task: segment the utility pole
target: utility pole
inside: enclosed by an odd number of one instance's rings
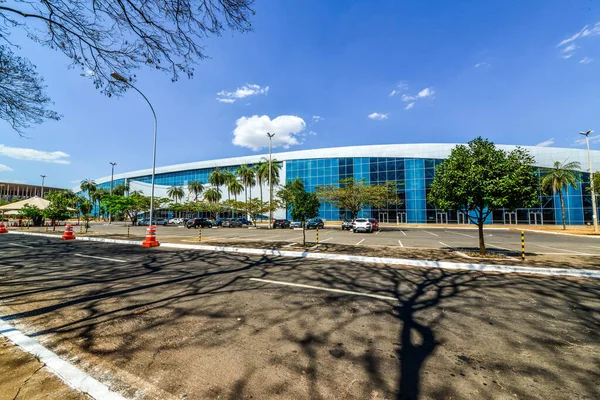
[[[111,173],[110,191],[110,195],[112,196],[113,188],[114,170],[115,165],[117,165],[117,163],[115,162],[110,162],[111,168],[112,166]],[[112,212],[109,212],[109,224],[113,223],[112,222]]]
[[[273,215],[272,210],[272,198],[273,200],[272,191],[273,187],[272,182],[272,139],[274,135],[275,137],[275,133],[272,134],[267,132],[267,136],[269,137],[269,178],[268,176],[269,183],[269,229],[272,229],[272,219]]]
[[[42,177],[41,192],[41,196],[40,196],[43,200],[44,196],[44,184],[46,175],[40,175],[41,179]]]
[[[593,213],[592,214],[594,230],[596,234],[598,231],[598,220],[597,215],[596,196],[593,183],[593,173],[591,155],[589,141],[589,134],[593,132],[591,129],[586,132],[579,132],[586,137],[587,150],[588,158],[588,162],[590,177],[590,182],[592,202]]]

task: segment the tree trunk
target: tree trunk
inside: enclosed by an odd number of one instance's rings
[[[306,236],[305,231],[306,227],[304,221],[302,222],[303,232],[303,247],[307,246],[306,245]]]
[[[260,195],[260,200],[262,204],[263,201],[263,196],[262,185],[262,181],[259,181]]]
[[[562,216],[563,230],[566,230],[566,222],[565,211],[564,200],[562,192],[562,190],[559,190],[559,195],[561,206]]]
[[[480,254],[482,255],[486,255],[486,249],[484,241],[483,225],[484,221],[482,218],[478,218],[477,222],[479,235],[479,242]]]

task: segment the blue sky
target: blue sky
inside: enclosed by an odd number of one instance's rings
[[[241,34],[228,32],[205,42],[209,58],[196,67],[194,78],[171,83],[169,76],[150,70],[139,70],[137,85],[153,103],[159,118],[157,166],[253,154],[267,143],[264,130],[277,131],[276,151],[287,147],[291,150],[351,145],[428,142],[465,142],[481,134],[499,144],[582,146],[576,142],[579,130],[596,129],[600,134],[600,71],[600,7],[596,1],[514,1],[492,2],[470,1],[321,1],[315,0],[255,1],[254,33]],[[116,173],[151,167],[152,117],[141,96],[131,90],[122,98],[105,98],[79,70],[67,69],[68,61],[62,54],[43,48],[16,32],[11,38],[23,47],[17,52],[36,64],[63,119],[44,123],[26,132],[29,138],[21,138],[0,120],[0,180],[37,183],[43,173],[49,186],[71,187],[83,179],[110,175],[110,161],[117,162]],[[593,138],[592,149],[600,149],[600,141]]]

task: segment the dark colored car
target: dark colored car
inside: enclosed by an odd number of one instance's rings
[[[349,230],[353,229],[352,223],[353,221],[349,219],[344,219],[341,226],[342,230]]]
[[[212,227],[212,221],[206,218],[193,218],[186,221],[185,225],[188,229],[192,228],[196,228],[200,227],[204,228],[208,228]]]
[[[273,222],[273,229],[280,228],[290,228],[290,221],[286,219],[275,219]]]
[[[222,226],[223,220],[222,218],[217,218],[216,220],[212,222],[212,226]]]
[[[222,220],[222,227],[230,227],[228,228],[240,227],[243,225],[242,224],[238,219],[232,218],[226,218]]]
[[[320,228],[324,228],[324,223],[322,219],[318,218],[314,218],[310,220],[309,220],[306,225],[306,229],[313,229]]]
[[[239,221],[244,225],[252,225],[252,222],[249,220],[245,218],[238,218]]]

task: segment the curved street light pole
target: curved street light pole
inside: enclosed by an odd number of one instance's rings
[[[156,155],[157,133],[157,119],[155,111],[152,105],[146,96],[138,89],[127,80],[127,79],[115,72],[110,75],[116,80],[126,84],[130,87],[137,91],[145,100],[149,106],[153,114],[154,120],[153,154],[152,170],[151,181],[151,198],[150,213],[149,226],[153,225],[154,201],[154,189],[155,175]]]
[[[272,192],[273,188],[272,181],[272,139],[274,135],[275,137],[275,133],[272,134],[267,132],[267,136],[269,137],[269,173],[268,177],[269,181],[269,225],[268,229],[272,229],[272,219],[273,215],[272,208],[272,198],[273,200]]]
[[[590,176],[590,183],[592,202],[592,206],[593,210],[592,215],[593,220],[594,232],[597,233],[598,231],[598,223],[596,201],[596,194],[594,188],[593,173],[591,155],[589,141],[589,134],[592,133],[592,129],[585,132],[579,132],[586,137],[587,150],[588,158],[588,164]]]

